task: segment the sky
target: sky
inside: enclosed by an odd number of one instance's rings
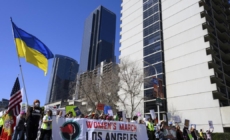
[[[85,20],[90,14],[90,13],[100,5],[102,5],[116,14],[117,18],[116,27],[116,31],[115,54],[117,58],[119,57],[120,21],[121,0],[71,0],[67,1],[61,0],[41,0],[37,1],[25,0],[18,1],[14,0],[0,0],[0,61],[1,59],[0,68],[0,100],[3,98],[8,99],[10,98],[10,94],[17,76],[19,77],[21,87],[22,89],[23,85],[16,49],[13,38],[10,17],[12,17],[13,21],[18,27],[35,36],[39,39],[55,54],[59,54],[68,56],[80,62],[80,58],[82,43],[84,24]],[[54,59],[49,60],[48,74],[44,77],[44,72],[40,69],[31,64],[26,62],[24,58],[20,58],[23,73],[28,101],[31,105],[35,99],[39,99],[41,101],[41,105],[44,105],[48,87],[53,60]],[[23,102],[27,102],[25,96],[23,98]]]

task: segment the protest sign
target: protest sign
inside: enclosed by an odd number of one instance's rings
[[[167,114],[168,121],[172,119],[171,113],[169,111]]]
[[[21,106],[21,111],[27,112],[27,107],[26,103],[22,103]]]
[[[74,117],[76,116],[76,114],[74,110],[75,107],[76,109],[76,106],[66,106],[65,109],[66,113],[71,112],[72,112]]]
[[[181,120],[179,116],[177,115],[173,116],[172,117],[173,121],[176,123],[181,123]]]
[[[106,105],[104,107],[104,114],[108,114],[108,110],[111,110],[111,107]]]
[[[166,116],[167,115],[163,114],[163,120],[166,122],[167,121]]]
[[[76,108],[75,106],[74,111],[77,117],[78,116],[82,114],[79,108],[77,106]]]
[[[69,139],[76,140],[127,140],[142,140],[140,139],[146,140],[148,139],[147,135],[146,126],[141,124],[132,123],[124,122],[100,120],[91,120],[83,118],[71,119],[59,118],[52,122],[53,127],[52,131],[53,139],[58,140],[64,140],[62,139],[69,140]]]
[[[109,116],[113,116],[113,112],[111,109],[109,110],[108,111]]]
[[[208,127],[213,129],[214,127],[213,126],[213,122],[212,121],[208,121],[209,125],[210,126]]]
[[[187,127],[189,127],[189,123],[190,121],[186,119],[185,120],[184,125]]]
[[[104,104],[98,103],[97,106],[97,110],[104,110]]]
[[[150,110],[150,112],[152,119],[155,119],[156,115],[155,117],[155,112],[152,108],[152,110]]]

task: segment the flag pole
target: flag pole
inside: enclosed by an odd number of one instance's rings
[[[28,101],[26,90],[24,79],[24,78],[21,65],[20,59],[18,55],[18,52],[15,40],[16,39],[12,38],[14,39],[14,41],[17,53],[18,60],[21,74],[23,85],[26,98],[27,106],[28,104],[29,106]],[[12,18],[9,19],[11,19],[12,31],[13,36],[14,37],[14,33],[12,22]]]

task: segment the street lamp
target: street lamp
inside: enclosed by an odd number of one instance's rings
[[[152,66],[153,67],[155,71],[155,76],[157,80],[157,75],[158,73],[156,67],[152,64],[149,63],[145,61],[142,61],[147,64],[149,65],[147,66]],[[158,102],[157,106],[158,116],[158,125],[160,122],[160,107],[158,106],[160,106]],[[157,91],[157,95],[156,102],[158,99],[158,89]]]

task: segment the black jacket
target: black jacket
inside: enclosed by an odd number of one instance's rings
[[[20,118],[18,125],[16,126],[16,130],[20,130],[18,131],[24,130],[25,126],[24,123],[25,125],[25,119],[24,118]]]
[[[41,117],[41,110],[42,109],[38,108],[33,109],[35,108],[30,108],[29,112],[30,110],[30,114],[27,119],[27,125],[33,125],[34,127],[38,127],[39,126],[39,122]]]

